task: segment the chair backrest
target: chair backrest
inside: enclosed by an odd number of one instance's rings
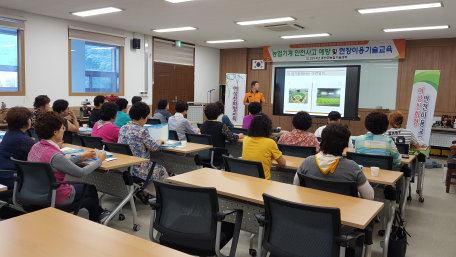
[[[161,123],[160,119],[153,119],[149,118],[148,120],[147,118],[146,124],[152,125],[156,125],[161,124]]]
[[[315,155],[316,153],[316,147],[314,146],[298,146],[290,145],[278,144],[278,147],[280,151],[281,151],[283,155],[299,157],[303,158],[307,158],[309,156]]]
[[[166,235],[176,241],[187,240],[208,240],[215,239],[216,231],[216,220],[213,215],[219,210],[216,188],[193,187],[177,185],[153,180],[156,189],[157,203],[161,205],[156,214],[156,218],[153,225],[155,229],[161,233]]]
[[[311,176],[299,173],[297,173],[301,186],[314,189],[335,193],[350,196],[358,197],[358,190],[356,182],[345,182],[326,180],[321,179]]]
[[[223,157],[226,171],[239,174],[255,177],[261,178],[265,178],[263,167],[261,162],[239,159],[226,156],[221,156]]]
[[[85,147],[102,150],[103,148],[103,138],[99,137],[94,137],[90,136],[80,135],[81,143],[83,147]]]
[[[388,156],[374,155],[357,153],[351,152],[347,152],[347,158],[352,160],[356,162],[358,165],[362,165],[365,167],[379,167],[380,169],[391,170],[392,170],[393,164],[393,158],[392,156]]]
[[[186,133],[187,142],[195,143],[199,144],[208,145],[213,145],[212,139],[210,135],[200,134],[190,134]],[[211,150],[207,149],[208,150],[203,150],[198,152],[198,153],[202,158],[203,159],[210,159],[211,157]]]
[[[202,128],[200,127],[204,124],[200,123],[197,123],[197,127],[200,129]]]
[[[295,203],[276,198],[266,194],[263,194],[264,203],[267,223],[266,223],[263,243],[263,247],[271,253],[271,256],[299,256],[306,257],[310,256],[333,257],[339,256],[340,250],[335,238],[339,236],[341,223],[340,212],[338,208],[319,207]]]
[[[126,155],[133,156],[130,146],[128,144],[124,144],[108,142],[103,141],[102,144],[105,145],[105,150],[109,152],[121,154]]]
[[[173,130],[169,130],[169,140],[174,140],[179,141],[179,138],[177,132]]]
[[[409,154],[409,144],[397,143],[396,142],[396,146],[400,154]]]
[[[232,133],[237,134],[244,133],[242,134],[247,135],[247,133],[248,129],[246,129],[238,127],[229,127],[229,129],[230,129]]]
[[[52,185],[56,183],[56,180],[52,169],[49,163],[39,162],[32,162],[22,161],[11,158],[17,170],[18,182],[16,195],[16,199],[24,205],[46,207],[51,205],[52,193]]]
[[[71,144],[73,143],[73,132],[65,131],[64,134],[63,139],[64,143]]]

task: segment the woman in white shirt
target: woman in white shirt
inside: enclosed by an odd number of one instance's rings
[[[402,113],[398,111],[393,111],[388,116],[389,124],[389,128],[383,135],[390,137],[395,143],[409,144],[411,149],[416,149],[421,147],[425,147],[427,146],[423,141],[418,138],[417,139],[411,130],[401,128],[402,123],[404,118]]]

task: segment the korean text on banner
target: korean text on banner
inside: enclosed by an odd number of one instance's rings
[[[408,118],[407,127],[415,135],[428,145],[429,143],[431,130],[433,122],[434,113],[437,95],[440,77],[440,70],[416,70],[415,75],[413,89],[411,99]]]
[[[242,125],[243,119],[245,115],[245,107],[243,103],[243,99],[246,91],[246,74],[227,73],[226,76],[225,104],[225,115],[227,115],[233,123],[235,125]]]
[[[324,43],[299,44],[276,46],[263,46],[263,57],[265,62],[278,62],[301,61],[339,60],[377,59],[384,59],[405,58],[405,49],[406,39],[394,39],[392,40],[370,41],[369,40],[361,41],[336,42]]]

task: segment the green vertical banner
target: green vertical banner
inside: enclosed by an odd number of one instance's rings
[[[411,130],[417,137],[427,144],[429,144],[431,130],[432,126],[439,83],[440,77],[440,70],[417,70],[415,73],[414,83],[413,88],[410,105],[407,125],[407,129]]]

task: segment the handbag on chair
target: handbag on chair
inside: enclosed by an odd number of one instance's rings
[[[388,253],[388,257],[404,257],[406,253],[408,243],[407,242],[407,236],[411,236],[410,235],[406,230],[402,219],[399,210],[395,210],[395,216],[393,225],[391,230],[391,234],[389,240]]]

